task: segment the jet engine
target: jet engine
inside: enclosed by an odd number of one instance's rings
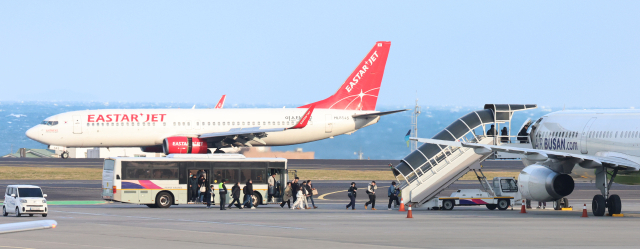
[[[552,201],[557,200],[572,193],[575,187],[574,180],[567,174],[562,174],[554,171],[544,166],[535,164],[526,167],[519,173],[518,183],[520,186],[520,190],[523,198],[539,201]]]
[[[163,151],[166,155],[171,154],[204,154],[208,153],[208,148],[206,140],[198,138],[192,137],[168,137],[163,140],[163,146],[162,144]]]

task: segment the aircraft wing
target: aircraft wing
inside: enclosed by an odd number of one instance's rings
[[[387,115],[400,112],[408,111],[410,109],[401,109],[403,110],[398,110],[382,112],[378,112],[363,114],[358,114],[351,116],[354,118],[367,118],[381,116]]]
[[[57,226],[57,222],[54,220],[41,220],[37,221],[22,222],[14,223],[0,224],[0,234],[27,231],[45,229],[54,228]]]
[[[260,138],[265,137],[267,132],[279,132],[291,129],[301,129],[305,127],[309,121],[315,107],[313,104],[305,113],[302,117],[297,124],[291,127],[283,127],[263,129],[259,127],[235,128],[228,131],[200,134],[199,138],[229,137],[235,137],[237,136],[242,137],[239,142],[242,144],[249,145],[247,142],[253,140],[266,145]]]
[[[536,161],[543,161],[549,158],[561,160],[575,160],[582,168],[594,168],[602,166],[613,168],[620,168],[624,170],[635,171],[640,170],[640,164],[623,158],[608,156],[597,156],[560,152],[548,150],[532,149],[515,147],[490,145],[442,140],[418,138],[410,138],[413,140],[424,143],[436,144],[449,146],[473,148],[477,154],[488,154],[492,152],[506,152],[518,154],[523,154],[528,159]]]
[[[222,95],[221,99],[219,101],[215,107],[215,109],[222,109],[224,105],[225,99],[226,101],[226,95]]]

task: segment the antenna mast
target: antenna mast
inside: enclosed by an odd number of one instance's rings
[[[412,131],[411,137],[418,137],[418,116],[419,116],[421,112],[421,108],[418,104],[418,99],[416,96],[416,104],[414,108],[414,110],[412,114],[411,131]],[[418,142],[414,140],[413,140],[411,141],[410,142],[410,148],[412,152],[418,148]],[[416,94],[417,96],[417,91]]]

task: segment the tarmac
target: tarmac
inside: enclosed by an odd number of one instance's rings
[[[356,210],[344,210],[344,204],[334,204],[329,201],[317,201],[318,209],[304,210],[281,209],[278,205],[262,206],[254,210],[246,209],[242,210],[232,209],[221,211],[216,207],[208,209],[201,205],[178,206],[167,209],[153,209],[143,206],[126,204],[78,205],[51,206],[48,219],[55,219],[59,223],[55,229],[41,230],[2,235],[1,246],[5,248],[201,248],[206,247],[231,248],[460,248],[636,248],[640,221],[640,201],[624,202],[625,217],[597,217],[581,218],[581,208],[572,211],[530,210],[525,214],[519,213],[519,209],[501,211],[495,210],[491,211],[483,207],[456,207],[453,211],[413,210],[413,219],[406,218],[406,212],[389,211],[380,204],[377,211],[363,209],[361,197]],[[43,217],[0,217],[0,223],[39,220]],[[387,198],[380,198],[381,203]]]
[[[412,219],[406,219],[407,213],[396,210],[388,211],[386,191],[391,181],[378,181],[377,210],[364,209],[364,204],[368,199],[363,190],[370,181],[356,181],[359,191],[355,210],[345,210],[348,200],[346,191],[351,181],[311,181],[321,194],[314,197],[318,209],[304,210],[281,209],[278,205],[266,205],[253,209],[219,211],[219,205],[207,210],[202,204],[172,206],[168,209],[153,209],[140,205],[104,202],[100,198],[101,181],[41,180],[0,180],[0,190],[11,184],[34,184],[42,187],[50,204],[49,219],[57,220],[58,226],[54,229],[41,230],[1,235],[0,248],[173,248],[196,247],[245,248],[289,248],[294,247],[321,248],[532,248],[636,248],[640,226],[640,186],[614,184],[610,193],[621,195],[624,217],[592,217],[590,202],[593,196],[599,192],[591,181],[577,180],[574,192],[568,197],[574,211],[554,211],[550,202],[546,209],[528,209],[526,214],[520,214],[520,206],[516,204],[512,210],[489,210],[483,206],[456,206],[452,211],[437,211],[414,207]],[[481,188],[477,181],[456,181],[439,196],[447,196],[458,189]],[[493,161],[497,171],[517,170],[519,161]],[[35,215],[34,217],[0,217],[0,224],[44,219]],[[372,164],[342,162],[346,165],[363,168],[386,167],[379,161]],[[305,167],[321,167],[324,163],[319,160],[309,160]],[[581,218],[583,204],[587,204],[589,218]],[[485,171],[491,169],[485,161]]]

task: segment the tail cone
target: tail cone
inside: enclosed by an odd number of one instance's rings
[[[584,204],[582,215],[581,217],[588,217],[586,204]]]
[[[519,213],[527,213],[526,210],[526,206],[525,201],[523,198],[522,203],[521,212]]]
[[[413,218],[412,216],[412,212],[411,205],[408,205],[408,209],[407,218]]]
[[[405,212],[406,210],[405,211],[405,206],[403,200],[403,198],[401,198],[399,211],[401,212]]]

